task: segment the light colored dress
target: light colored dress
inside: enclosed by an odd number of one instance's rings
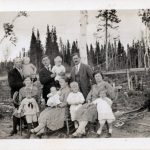
[[[96,85],[93,85],[86,99],[86,101],[88,101],[92,102],[98,98],[99,98],[100,92],[103,91],[107,91],[107,97],[111,97],[109,98],[114,99],[115,97],[115,91],[114,89],[108,82],[102,81],[100,85],[94,84]],[[97,107],[95,104],[90,105],[87,103],[85,104],[81,107],[79,109],[77,112],[76,116],[76,120],[79,121],[88,121],[93,122],[98,118]]]
[[[37,69],[36,68],[33,64],[29,63],[30,64],[23,64],[22,71],[23,71],[23,75],[26,79],[26,77],[31,77],[32,74],[36,74]]]
[[[85,100],[82,93],[80,92],[75,93],[71,92],[68,96],[67,101],[70,106],[71,104],[70,108],[71,120],[74,121],[75,121],[76,114],[79,108],[81,107]]]
[[[104,120],[109,120],[114,121],[115,119],[115,117],[112,111],[111,105],[112,107],[112,103],[111,99],[107,98],[109,97],[105,97],[103,98],[99,98],[92,102],[92,103],[97,105],[98,117],[98,119],[99,121]]]
[[[61,77],[60,74],[63,73],[67,72],[66,71],[65,67],[63,65],[57,66],[55,65],[54,67],[53,65],[52,72],[56,74],[55,81],[58,80],[58,82]]]
[[[66,110],[67,102],[66,102],[69,92],[70,94],[70,89],[67,85],[66,87],[60,89],[60,100],[64,106],[63,108],[57,107],[51,108],[53,107],[48,107],[40,113],[39,119],[38,120],[39,124],[43,124],[44,127],[48,127],[50,130],[54,131],[59,129],[63,127],[64,126],[64,122],[66,118],[66,115],[68,115],[67,108]]]
[[[37,87],[33,86],[31,86],[31,95],[34,99],[35,97],[35,99],[38,103],[39,99],[39,96]],[[19,101],[21,104],[21,102],[26,96],[26,87],[22,87],[19,91]],[[15,117],[20,118],[20,115],[18,114],[18,110],[19,109],[15,108],[13,114]],[[24,116],[24,113],[21,113],[21,117]]]
[[[47,105],[48,106],[52,107],[56,106],[61,103],[59,99],[59,92],[58,92],[54,95],[51,94],[53,93],[48,94],[49,100],[48,98]]]

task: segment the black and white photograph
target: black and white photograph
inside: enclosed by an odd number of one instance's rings
[[[69,139],[73,140],[94,139],[100,139],[145,138],[150,138],[150,8],[123,9],[109,8],[104,9],[100,7],[96,9],[62,10],[47,10],[43,11],[21,10],[0,11],[0,139],[34,139],[38,140],[49,139]]]

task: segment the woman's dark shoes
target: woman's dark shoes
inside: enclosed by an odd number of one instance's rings
[[[40,139],[42,139],[42,136],[45,134],[42,133],[37,135],[36,136]]]
[[[107,133],[106,138],[108,138],[112,137],[112,134],[111,133]]]
[[[102,134],[97,134],[97,138],[101,138],[102,136]]]
[[[12,130],[10,133],[10,136],[14,136],[12,135],[17,134],[17,131]]]

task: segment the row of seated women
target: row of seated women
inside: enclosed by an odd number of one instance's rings
[[[74,137],[80,137],[86,134],[86,127],[89,122],[94,122],[98,119],[100,126],[97,131],[97,135],[100,136],[104,125],[107,122],[109,128],[108,133],[108,137],[110,137],[112,133],[112,123],[115,119],[111,108],[113,101],[115,98],[115,89],[107,82],[103,80],[103,75],[99,72],[94,72],[94,76],[96,84],[92,85],[91,89],[86,99],[84,99],[83,94],[79,91],[79,87],[77,82],[73,82],[68,85],[68,78],[64,76],[59,79],[60,88],[57,92],[55,88],[51,88],[51,93],[47,96],[49,96],[47,103],[47,107],[39,113],[40,109],[36,108],[34,111],[35,113],[31,119],[28,112],[24,113],[26,116],[27,123],[31,125],[34,121],[34,123],[38,122],[34,128],[29,128],[29,134],[32,133],[37,135],[41,135],[45,132],[45,128],[55,131],[59,129],[64,127],[64,123],[69,115],[71,116],[71,121],[75,122],[74,123],[75,131],[72,135]],[[22,88],[19,92],[19,97],[21,104],[19,108],[19,112],[15,113],[21,115],[21,112],[26,103],[21,100],[25,98],[29,99],[34,97],[36,100],[39,107],[41,105],[39,100],[41,100],[40,96],[41,92],[36,87],[33,83],[32,85],[29,79],[24,81],[26,86]],[[28,87],[32,87],[32,92],[27,92]],[[67,107],[69,107],[69,112],[67,108]],[[35,117],[36,114],[37,120]],[[29,108],[29,103],[28,106]],[[30,110],[25,110],[28,111]]]

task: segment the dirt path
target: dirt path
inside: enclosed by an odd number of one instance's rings
[[[144,118],[136,119],[131,120],[127,122],[122,126],[117,128],[115,127],[114,126],[113,130],[112,138],[142,138],[150,137],[150,126],[148,126],[140,125],[140,123],[150,124],[150,113],[146,112],[148,113],[145,113]],[[13,136],[9,136],[9,134],[12,128],[12,120],[9,118],[5,119],[0,120],[0,139],[22,139],[26,138],[26,132],[23,132],[22,136],[20,136],[20,132]],[[66,135],[64,131],[60,131],[50,136],[43,136],[43,138],[66,138]],[[87,137],[84,138],[97,138],[96,134],[92,132],[88,132]],[[105,138],[106,136],[106,130],[104,130],[102,134],[101,138]],[[34,139],[36,138],[38,138],[37,137],[33,135],[30,137]]]

